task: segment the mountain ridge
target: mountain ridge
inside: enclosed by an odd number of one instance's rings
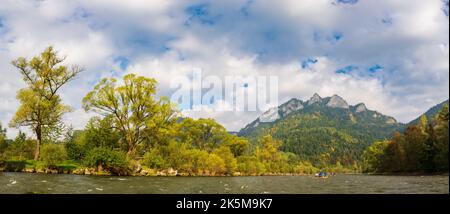
[[[338,95],[323,98],[316,93],[309,100],[305,101],[295,98],[293,98],[286,102],[265,112],[238,132],[238,135],[246,137],[254,144],[258,144],[258,139],[267,134],[271,135],[275,138],[283,142],[281,149],[285,152],[291,152],[296,154],[303,159],[310,161],[315,164],[321,165],[341,163],[347,165],[351,165],[360,158],[363,151],[375,141],[387,139],[391,137],[394,132],[401,129],[405,124],[400,123],[393,117],[384,115],[376,111],[368,109],[364,103],[359,103],[356,105],[349,105],[343,98]]]
[[[435,115],[439,113],[439,112],[445,104],[449,105],[449,99],[446,100],[430,108],[425,112],[416,118],[417,119],[412,120],[406,124],[406,127],[409,126],[417,124],[419,121],[421,116],[423,115],[427,116],[427,118],[430,122]]]
[[[252,122],[248,124],[242,129],[237,133],[240,133],[247,128],[252,125],[255,127],[261,123],[270,123],[283,118],[293,112],[301,110],[308,106],[317,105],[324,105],[329,108],[336,108],[349,109],[352,113],[356,113],[371,112],[374,118],[381,117],[386,118],[387,123],[391,123],[401,124],[393,117],[384,115],[376,111],[369,110],[364,103],[359,103],[353,106],[348,104],[343,98],[336,94],[330,97],[326,97],[322,98],[316,92],[307,102],[303,101],[297,98],[293,98],[286,102],[276,107],[271,108],[262,114]]]

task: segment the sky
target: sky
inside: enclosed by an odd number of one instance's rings
[[[368,108],[394,117],[401,122],[408,122],[436,104],[449,98],[449,11],[448,0],[278,0],[148,0],[36,0],[1,0],[0,8],[0,124],[7,126],[19,104],[15,98],[17,90],[25,86],[19,73],[9,62],[18,57],[32,57],[52,45],[63,55],[67,56],[65,63],[79,65],[85,68],[84,72],[62,89],[61,94],[64,102],[72,107],[73,111],[65,116],[65,122],[77,129],[83,128],[93,113],[85,112],[81,107],[81,100],[102,77],[120,77],[130,73],[155,78],[158,82],[159,95],[170,96],[175,90],[169,86],[174,76],[188,76],[194,67],[201,69],[204,75],[214,75],[222,78],[228,75],[273,75],[278,77],[278,98],[281,103],[295,97],[306,101],[316,92],[323,97],[339,94],[352,106],[363,101]],[[258,117],[261,112],[222,112],[205,109],[199,112],[183,112],[188,116],[214,118],[231,131],[237,131]],[[19,130],[8,128],[8,137],[14,137]]]

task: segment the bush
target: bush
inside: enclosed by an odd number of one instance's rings
[[[236,170],[237,166],[237,161],[229,147],[225,146],[222,146],[220,147],[214,151],[214,155],[215,154],[221,158],[225,163],[226,174],[232,175],[235,170]]]
[[[153,169],[162,169],[166,168],[166,162],[164,158],[161,154],[161,153],[158,148],[154,148],[149,151],[150,152],[145,153],[144,157],[143,158],[143,165]]]
[[[11,160],[7,161],[2,161],[4,162],[0,163],[0,167],[3,167],[5,172],[20,172],[24,170],[26,165],[26,161],[20,160]]]
[[[119,151],[115,151],[108,148],[98,147],[99,148],[95,148],[88,152],[84,160],[84,164],[87,166],[92,167],[97,167],[98,171],[102,171],[102,169],[106,169],[112,172],[116,170],[122,170],[127,168],[128,163],[126,159],[126,155],[125,152]]]
[[[90,150],[85,148],[85,136],[84,131],[76,130],[69,134],[65,141],[65,145],[66,151],[68,155],[68,158],[72,160],[79,160],[83,159],[86,153],[86,151]]]
[[[313,174],[319,171],[319,169],[315,167],[310,163],[312,162],[306,161],[302,161],[298,163],[298,164],[295,168],[295,172],[299,174]]]
[[[41,159],[47,167],[55,167],[57,164],[62,162],[67,159],[67,154],[65,149],[63,145],[61,145],[53,143],[47,143],[42,146],[41,151]]]
[[[265,173],[265,167],[263,163],[259,162],[257,158],[254,156],[242,156],[238,157],[238,171],[244,174],[249,175],[261,175]]]
[[[219,157],[218,155],[214,154],[209,154],[209,155],[206,161],[206,169],[209,174],[212,175],[224,174],[226,170],[225,164],[224,160]]]

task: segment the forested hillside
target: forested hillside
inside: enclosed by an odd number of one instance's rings
[[[293,99],[277,108],[270,110],[240,131],[238,135],[248,137],[251,142],[263,135],[270,134],[275,138],[280,140],[284,143],[281,149],[286,152],[292,152],[304,159],[313,162],[315,165],[324,166],[328,164],[335,164],[352,165],[359,160],[363,151],[374,141],[390,138],[394,132],[403,126],[393,118],[382,114],[378,112],[367,109],[363,103],[353,106],[348,105],[346,101],[337,95],[331,97],[323,98],[316,94],[306,102],[295,99]],[[266,119],[269,114],[271,119]]]

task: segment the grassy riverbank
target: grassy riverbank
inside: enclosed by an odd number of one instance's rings
[[[50,167],[46,166],[45,162],[30,160],[9,160],[9,161],[0,161],[0,172],[15,172],[34,173],[57,174],[67,174],[88,175],[105,176],[103,175],[114,176],[273,176],[282,175],[286,176],[301,175],[311,175],[321,171],[317,168],[311,169],[307,172],[283,172],[245,173],[236,171],[232,173],[225,174],[221,174],[205,170],[200,172],[189,172],[176,170],[171,168],[165,169],[152,169],[138,164],[125,168],[119,168],[88,167],[76,161],[68,160]],[[343,169],[329,168],[324,171],[346,174],[358,173],[347,169]]]

